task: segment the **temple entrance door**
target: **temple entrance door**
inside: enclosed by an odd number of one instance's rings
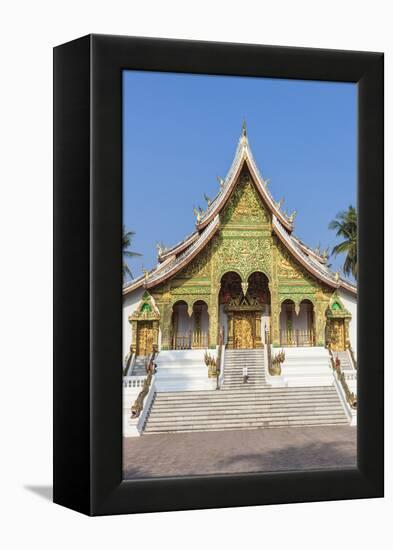
[[[251,312],[238,312],[234,314],[233,323],[234,338],[233,339],[234,344],[234,348],[239,349],[250,349],[255,348],[255,314]]]
[[[153,351],[153,330],[152,321],[138,321],[137,336],[137,345],[136,356],[146,356],[150,355]]]
[[[336,351],[336,352],[345,350],[345,332],[344,319],[335,319],[330,322],[332,323],[331,328],[331,333],[330,338],[332,351]]]

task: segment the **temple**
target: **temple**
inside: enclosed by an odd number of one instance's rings
[[[274,359],[275,348],[285,348],[288,361],[295,354],[304,350],[304,357],[314,357],[319,354],[349,353],[356,362],[356,287],[328,268],[326,253],[312,249],[294,235],[295,213],[288,215],[272,196],[254,161],[244,123],[235,155],[226,178],[218,181],[219,191],[214,199],[207,199],[207,210],[194,210],[196,217],[195,231],[171,248],[158,248],[158,263],[152,270],[123,286],[123,340],[126,376],[132,375],[132,367],[153,354],[162,358],[164,372],[169,360],[175,366],[177,356],[180,369],[176,376],[179,390],[200,388],[197,383],[181,384],[182,373],[188,380],[185,365],[189,360],[209,353],[216,358],[220,345],[229,355],[242,350],[266,356],[267,351]],[[291,386],[289,373],[284,385]],[[225,364],[221,370],[220,377],[225,376]],[[303,377],[304,384],[309,385],[309,377]],[[168,383],[163,389],[173,389]]]

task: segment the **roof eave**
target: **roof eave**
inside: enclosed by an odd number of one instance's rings
[[[302,266],[316,278],[332,288],[336,289],[340,286],[339,282],[333,281],[316,270],[312,266],[305,262],[303,258],[298,254],[296,250],[288,246],[287,241],[283,237],[273,223],[273,229],[275,233],[278,237],[282,243],[296,259],[300,262]]]
[[[123,285],[122,294],[125,295],[126,295],[143,286],[144,282],[144,278],[143,278],[139,280],[138,279],[133,283],[125,287]]]
[[[192,252],[188,257],[184,257],[179,263],[175,265],[161,276],[149,282],[149,276],[146,280],[144,284],[145,288],[152,288],[164,282],[169,278],[173,276],[189,264],[202,249],[209,243],[212,238],[216,233],[220,226],[218,219],[216,225],[208,236],[208,238],[201,237],[201,241],[199,245]]]
[[[194,231],[189,237],[182,241],[177,244],[171,248],[164,252],[158,256],[159,261],[162,262],[169,258],[169,257],[177,255],[193,243],[198,237],[199,236],[197,231]]]
[[[265,203],[274,215],[279,219],[282,224],[289,232],[293,232],[293,225],[279,210],[270,196],[266,191],[264,182],[260,178],[258,171],[254,164],[253,157],[246,153],[241,155],[241,157],[231,179],[225,187],[223,199],[217,202],[216,206],[201,221],[196,223],[196,229],[201,230],[208,225],[215,216],[219,212],[225,207],[243,167],[246,164],[258,191]]]
[[[340,279],[339,283],[340,281],[339,287],[344,289],[351,293],[355,296],[357,296],[357,287],[348,283],[345,281]]]

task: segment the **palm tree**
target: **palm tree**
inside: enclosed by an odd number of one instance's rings
[[[343,271],[345,275],[352,274],[355,279],[357,279],[357,213],[355,209],[351,204],[346,211],[341,211],[337,214],[335,219],[330,222],[329,229],[336,230],[336,237],[342,237],[345,239],[332,249],[332,254],[335,256],[342,253],[347,255],[346,256],[343,267]]]
[[[122,239],[123,266],[122,270],[123,272],[123,281],[129,276],[132,280],[133,276],[126,261],[126,258],[136,257],[137,256],[141,256],[141,253],[133,252],[129,250],[132,242],[132,238],[136,233],[132,231],[127,231],[127,229],[123,224]]]

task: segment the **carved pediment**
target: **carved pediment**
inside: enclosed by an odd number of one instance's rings
[[[153,298],[146,290],[138,304],[136,309],[129,317],[129,321],[144,320],[160,320],[160,313]]]
[[[331,319],[350,318],[352,317],[351,313],[345,308],[341,300],[338,295],[334,293],[331,298],[329,306],[326,312],[326,316]]]
[[[244,171],[241,176],[235,187],[226,207],[222,215],[222,222],[225,224],[248,224],[252,225],[259,224],[265,224],[270,222],[270,217],[256,189],[248,172]]]
[[[236,296],[231,298],[226,306],[224,306],[224,311],[228,312],[229,311],[258,311],[262,312],[264,309],[264,305],[259,302],[257,297],[252,297],[247,294],[246,296],[242,295],[243,296]]]

